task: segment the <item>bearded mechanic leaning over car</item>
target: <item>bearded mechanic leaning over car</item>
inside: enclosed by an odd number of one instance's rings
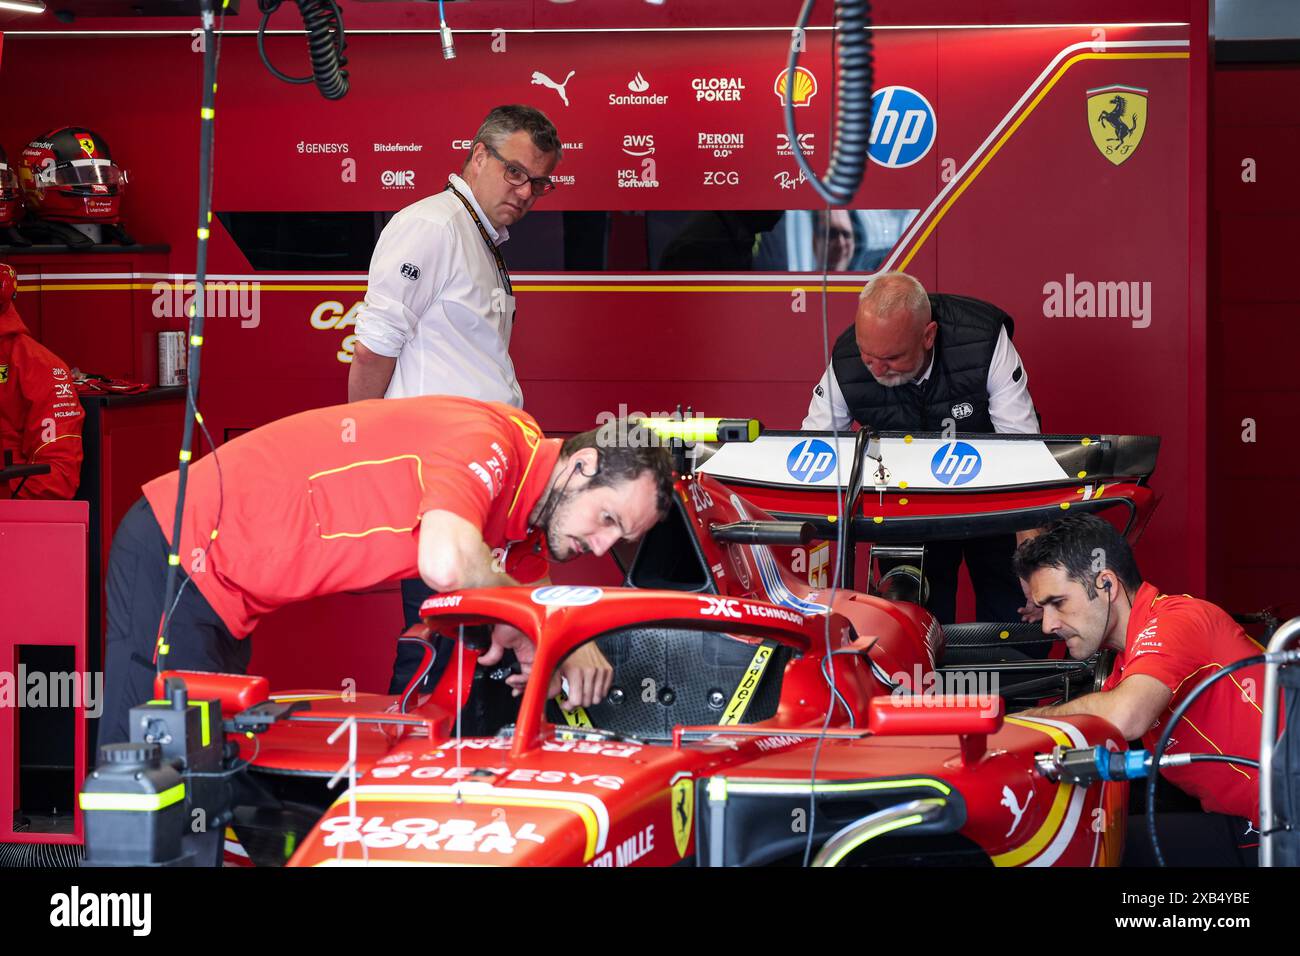
[[[1043,612],[1042,631],[1065,641],[1070,656],[1081,661],[1108,647],[1118,654],[1101,690],[1058,705],[1030,709],[1019,716],[1097,715],[1111,722],[1127,741],[1140,739],[1145,749],[1155,749],[1165,721],[1197,685],[1224,666],[1261,653],[1261,649],[1222,608],[1191,596],[1163,594],[1142,579],[1128,543],[1107,521],[1092,515],[1074,515],[1059,520],[1017,548],[1014,568]],[[1162,850],[1171,865],[1256,865],[1259,780],[1256,769],[1238,764],[1202,762],[1160,770],[1163,777],[1200,802],[1205,813],[1157,814]],[[1258,759],[1262,713],[1257,693],[1265,686],[1262,664],[1220,679],[1198,698],[1172,732],[1167,754],[1211,753]],[[1144,817],[1135,817],[1129,828],[1124,864],[1154,864]],[[1179,859],[1191,847],[1195,856]]]
[[[437,591],[513,585],[542,576],[547,560],[564,561],[587,552],[601,555],[621,539],[636,541],[667,513],[673,492],[669,452],[637,437],[642,430],[632,427],[626,445],[606,446],[594,430],[563,440],[546,438],[529,414],[506,405],[448,395],[360,402],[305,411],[242,434],[190,466],[179,548],[170,548],[179,472],[150,481],[117,530],[111,549],[107,585],[106,699],[99,742],[127,740],[129,709],[151,698],[158,651],[165,653],[164,668],[244,673],[252,651],[249,636],[263,614],[293,602],[411,577],[417,574]],[[553,694],[562,676],[568,684],[567,708],[591,706],[607,694],[613,672],[595,647],[570,654],[553,678]],[[530,640],[512,626],[498,624],[482,663],[496,663],[507,649],[515,651],[523,672],[507,680],[517,695],[526,681],[534,652]],[[181,590],[164,644],[158,639],[169,554],[179,555]]]

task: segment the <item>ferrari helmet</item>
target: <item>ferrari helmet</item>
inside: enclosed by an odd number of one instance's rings
[[[31,142],[22,152],[18,172],[18,178],[28,206],[34,215],[45,220],[69,223],[118,223],[122,221],[121,202],[127,180],[126,172],[113,163],[108,145],[97,133],[81,127],[63,127]]]
[[[17,175],[9,165],[7,157],[2,147],[0,147],[0,227],[12,225],[20,218],[23,206],[22,197],[18,184]]]
[[[0,263],[0,314],[6,313],[17,295],[17,274],[13,267],[5,263]]]

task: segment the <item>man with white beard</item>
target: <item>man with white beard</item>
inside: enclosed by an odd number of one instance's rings
[[[816,386],[802,428],[808,430],[848,429],[854,420],[877,431],[940,432],[948,420],[961,432],[1036,433],[1040,428],[1021,360],[1010,340],[1015,322],[993,304],[962,296],[928,293],[914,277],[897,272],[879,275],[863,288],[854,324],[835,341],[830,365]],[[955,620],[957,572],[964,555],[975,590],[977,620],[1001,622],[1037,618],[1042,612],[1024,597],[1010,566],[1015,537],[1009,534],[956,542],[929,542],[924,567],[931,591],[926,605],[943,624]]]

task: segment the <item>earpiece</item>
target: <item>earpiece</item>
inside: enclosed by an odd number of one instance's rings
[[[599,474],[600,469],[598,464],[596,468],[591,474],[586,473],[582,461],[576,461],[573,469],[579,474],[589,478],[594,477]]]
[[[1104,580],[1101,584],[1101,588],[1108,591],[1111,589],[1111,582],[1108,580]]]

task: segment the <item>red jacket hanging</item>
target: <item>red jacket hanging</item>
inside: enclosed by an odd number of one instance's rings
[[[14,464],[43,463],[51,466],[50,474],[28,477],[16,496],[25,499],[70,499],[78,487],[83,453],[81,435],[84,414],[68,365],[33,338],[13,305],[0,302],[0,454],[12,452]],[[16,480],[10,484],[0,483],[0,497],[8,497],[19,484]]]

